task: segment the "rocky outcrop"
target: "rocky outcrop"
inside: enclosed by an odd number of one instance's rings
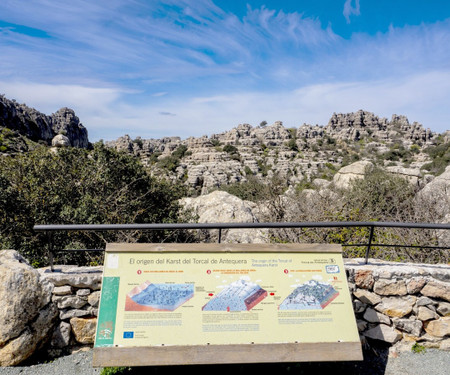
[[[421,176],[417,175],[416,171],[429,160],[427,154],[421,151],[436,141],[437,135],[416,122],[410,123],[405,116],[393,115],[391,119],[381,118],[367,111],[359,111],[354,113],[344,114],[333,114],[327,125],[312,125],[304,124],[297,128],[285,128],[280,120],[271,125],[254,127],[249,124],[241,124],[231,130],[209,136],[191,137],[184,140],[178,137],[155,139],[131,139],[127,134],[115,141],[105,142],[108,146],[131,153],[140,158],[155,176],[160,176],[183,183],[201,194],[207,194],[223,185],[247,181],[249,175],[254,176],[261,181],[270,181],[272,176],[278,176],[293,186],[305,180],[323,174],[323,170],[337,170],[344,164],[357,160],[375,161],[376,157],[386,155],[386,160],[398,158],[398,153],[407,153],[413,145],[415,153],[411,156],[407,166],[399,162],[392,166],[393,173],[404,176],[413,183],[422,186]],[[174,156],[178,147],[185,147],[187,151],[173,163],[163,163],[164,159]]]
[[[259,222],[253,210],[257,209],[253,203],[242,200],[235,196],[223,191],[215,191],[211,193],[194,198],[183,198],[180,202],[182,206],[196,216],[201,223],[250,223]],[[221,242],[236,243],[263,243],[268,242],[267,231],[255,229],[228,229],[222,231]],[[208,231],[200,235],[206,240],[218,241],[218,231]]]
[[[83,126],[73,110],[68,108],[62,108],[51,115],[46,115],[24,104],[20,104],[13,100],[9,100],[0,94],[0,128],[8,128],[33,141],[41,141],[50,145],[55,136],[61,134],[67,137],[72,147],[87,148],[89,144],[87,129]]]
[[[333,181],[336,187],[343,189],[347,189],[355,179],[363,179],[365,175],[368,171],[373,168],[373,164],[369,161],[358,161],[342,168],[334,175]]]
[[[0,255],[0,299],[2,303],[0,309],[0,366],[13,366],[27,359],[46,342],[57,317],[57,307],[52,301],[53,284],[42,278],[37,270],[33,269],[22,256],[13,250],[1,250]]]

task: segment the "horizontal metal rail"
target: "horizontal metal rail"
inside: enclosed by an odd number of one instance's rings
[[[394,222],[355,222],[349,221],[347,222],[274,222],[240,223],[172,223],[132,224],[61,224],[35,225],[34,230],[38,232],[46,232],[48,237],[49,247],[49,255],[52,271],[53,269],[53,252],[52,233],[59,231],[116,231],[139,230],[190,230],[194,229],[201,230],[219,230],[218,241],[220,244],[222,235],[222,230],[231,229],[278,229],[295,228],[299,229],[304,228],[326,228],[365,227],[370,229],[369,237],[367,243],[351,244],[342,244],[342,246],[349,247],[366,247],[365,262],[367,264],[371,248],[374,247],[393,247],[439,249],[450,249],[450,247],[443,246],[384,244],[372,244],[375,228],[395,228],[418,229],[446,230],[450,229],[450,224],[440,223],[416,223]],[[76,249],[70,250],[64,249],[63,251],[104,251],[104,249]]]
[[[171,223],[141,224],[63,224],[35,225],[33,230],[38,231],[99,231],[122,230],[162,230],[167,229],[171,230],[180,229],[245,229],[274,228],[304,228],[363,227],[406,228],[429,229],[450,229],[450,224],[390,222],[358,222],[347,221],[343,222],[270,222],[236,223]]]

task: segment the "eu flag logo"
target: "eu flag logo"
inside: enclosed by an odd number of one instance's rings
[[[126,339],[130,339],[134,338],[134,332],[132,331],[125,331],[123,334],[123,338]]]

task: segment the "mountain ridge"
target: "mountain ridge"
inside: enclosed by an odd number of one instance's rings
[[[107,146],[135,155],[150,169],[153,174],[183,183],[203,194],[211,191],[221,186],[248,181],[250,175],[262,179],[268,179],[276,175],[287,181],[289,185],[297,185],[305,181],[321,177],[328,179],[341,167],[359,160],[377,161],[385,166],[396,167],[411,170],[412,175],[419,175],[422,167],[431,161],[425,150],[448,140],[448,132],[441,134],[425,128],[418,122],[410,122],[406,116],[393,114],[390,120],[379,117],[368,111],[361,110],[351,113],[333,113],[327,125],[315,125],[303,124],[297,128],[293,127],[286,128],[280,120],[271,125],[262,124],[255,127],[249,124],[241,124],[225,132],[183,139],[179,137],[166,137],[158,139],[143,139],[139,137],[133,139],[127,134],[113,141],[105,142]]]
[[[114,140],[103,142],[107,146],[137,157],[148,169],[152,175],[186,185],[194,194],[205,194],[223,186],[256,180],[266,182],[276,177],[280,178],[288,185],[322,184],[331,180],[339,169],[357,161],[369,161],[415,181],[429,181],[430,168],[426,168],[433,160],[428,149],[441,147],[450,140],[450,132],[437,133],[417,122],[410,122],[406,116],[394,114],[388,119],[365,110],[349,113],[333,113],[326,125],[303,124],[298,127],[285,127],[280,120],[268,125],[264,120],[258,127],[244,123],[222,132],[196,137],[192,136],[184,139],[174,136],[155,139],[132,138],[127,134]],[[50,146],[61,145],[85,148],[91,147],[87,131],[71,108],[63,108],[49,116],[25,105],[0,95],[0,153],[26,152],[38,143]]]

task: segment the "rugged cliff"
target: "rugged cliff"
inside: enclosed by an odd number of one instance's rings
[[[9,147],[12,151],[27,151],[30,142],[38,142],[50,145],[55,136],[59,135],[66,137],[70,146],[84,148],[89,146],[88,134],[87,129],[83,126],[73,110],[68,108],[62,108],[51,115],[46,115],[40,112],[35,109],[8,99],[0,94],[0,128],[4,133],[4,129],[9,129],[6,133],[10,140]]]

